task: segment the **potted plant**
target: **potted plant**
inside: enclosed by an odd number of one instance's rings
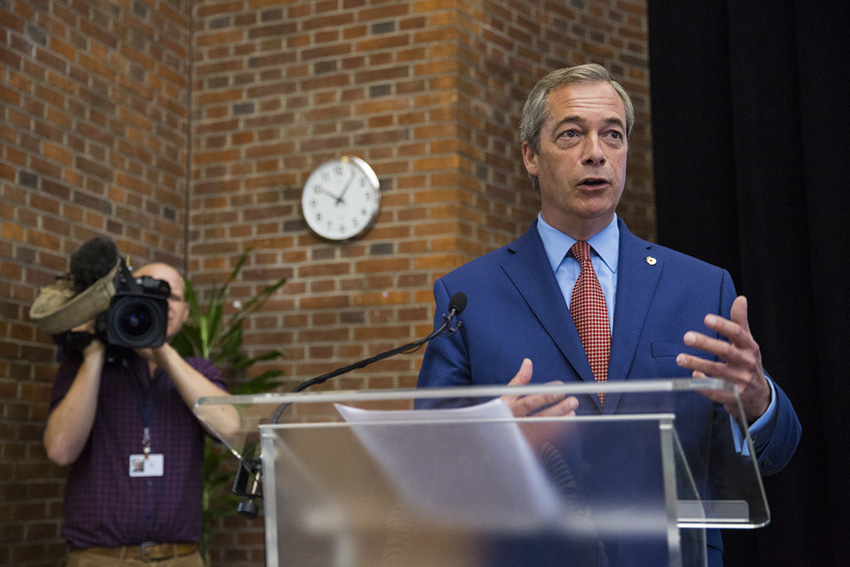
[[[172,344],[183,357],[200,356],[211,360],[219,369],[232,377],[240,377],[243,372],[259,362],[268,361],[283,357],[279,350],[271,350],[254,357],[248,357],[242,352],[243,326],[246,319],[261,308],[286,282],[285,277],[264,288],[255,296],[244,302],[233,301],[233,312],[226,313],[230,285],[236,280],[250,253],[249,248],[240,257],[235,267],[223,284],[213,285],[203,305],[189,279],[185,281],[185,296],[190,312],[189,318],[180,333],[173,339]],[[212,528],[216,518],[235,513],[239,499],[228,490],[234,479],[233,467],[226,463],[232,459],[232,453],[223,450],[219,444],[208,438],[205,448],[205,458],[203,470],[203,526],[201,550],[206,565],[210,565],[210,551],[209,546]],[[252,394],[270,391],[280,385],[283,372],[278,369],[269,369],[247,380],[238,380],[228,388],[232,395]]]

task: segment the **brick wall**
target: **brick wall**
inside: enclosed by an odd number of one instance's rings
[[[539,206],[522,167],[517,131],[523,98],[538,77],[554,67],[591,61],[607,64],[632,94],[639,114],[630,149],[630,175],[620,212],[637,234],[654,239],[645,2],[372,0],[199,2],[78,2],[5,0],[1,3],[0,96],[3,100],[0,168],[0,299],[0,447],[3,507],[0,513],[0,562],[14,558],[19,565],[59,565],[63,551],[58,535],[63,471],[48,465],[39,441],[50,387],[52,346],[26,319],[36,290],[66,268],[68,254],[94,233],[108,233],[140,263],[156,258],[185,265],[196,287],[223,280],[242,251],[253,249],[232,297],[246,298],[281,276],[289,283],[246,328],[246,343],[253,352],[283,347],[287,357],[278,363],[290,384],[427,334],[433,317],[432,280],[458,265],[514,239],[525,229]],[[369,161],[381,181],[384,199],[377,223],[362,239],[346,244],[324,243],[309,232],[300,213],[300,189],[313,169],[326,160],[348,153]],[[214,550],[215,565],[263,565],[262,523],[229,518],[220,522]],[[421,357],[421,352],[388,360],[341,378],[325,387],[348,388],[412,386]]]
[[[64,544],[59,535],[65,471],[48,463],[40,442],[55,365],[53,344],[28,321],[28,310],[39,288],[67,269],[69,254],[96,233],[111,236],[135,266],[158,259],[182,266],[185,250],[189,48],[189,4],[181,2],[0,1],[0,145],[0,380],[0,565],[51,566],[64,564]]]
[[[255,9],[238,3],[201,2],[196,5],[193,109],[190,271],[198,283],[220,279],[248,246],[255,250],[238,295],[249,295],[279,275],[291,278],[274,310],[259,318],[248,340],[259,347],[285,345],[289,353],[284,365],[289,380],[300,380],[423,334],[431,327],[431,282],[449,269],[512,240],[526,228],[538,206],[521,163],[517,131],[522,101],[537,78],[553,67],[593,60],[608,64],[635,95],[640,120],[632,142],[632,172],[621,212],[640,235],[654,237],[649,138],[645,21],[642,3],[616,2],[617,8],[560,9],[543,17],[543,2],[396,2],[301,2]],[[342,245],[323,242],[309,233],[300,213],[300,190],[314,167],[343,153],[367,159],[381,180],[383,200],[379,221],[364,238]],[[337,384],[346,387],[411,385],[417,370],[416,356],[386,362]]]

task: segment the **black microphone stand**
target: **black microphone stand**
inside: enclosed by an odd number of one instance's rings
[[[455,334],[462,326],[462,321],[458,320],[452,327],[453,319],[463,311],[466,306],[467,300],[466,295],[459,292],[452,296],[449,302],[449,312],[443,316],[443,323],[426,337],[354,363],[299,383],[292,391],[292,393],[300,392],[315,385],[323,383],[332,378],[351,371],[402,353],[412,352],[448,330],[449,334]],[[233,490],[234,494],[247,497],[247,501],[239,505],[238,512],[245,517],[256,518],[258,514],[258,508],[254,502],[255,498],[261,498],[259,491],[261,462],[261,458],[255,458],[243,463],[237,472]],[[272,419],[272,424],[278,424],[283,412],[292,404],[288,402],[280,405],[276,410]],[[250,488],[246,490],[248,483],[245,474],[255,476]]]
[[[452,321],[465,307],[465,295],[462,302],[459,298],[455,302],[456,296],[463,294],[455,294],[449,304],[450,309],[448,314],[443,315],[443,322],[440,326],[427,336],[410,343],[379,354],[302,382],[291,391],[295,393],[300,392],[315,385],[321,384],[334,377],[402,353],[411,352],[432,340],[447,330],[451,334],[456,333],[462,326],[462,322],[458,320],[456,325],[452,327]],[[290,404],[285,403],[278,407],[271,422],[277,424],[282,414]]]

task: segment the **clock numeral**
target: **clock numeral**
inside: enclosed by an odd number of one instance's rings
[[[321,222],[322,218],[322,214],[317,212],[315,216],[315,218],[317,222]]]

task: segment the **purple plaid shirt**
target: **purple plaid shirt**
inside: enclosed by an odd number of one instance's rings
[[[200,540],[202,521],[202,470],[205,432],[177,391],[172,380],[159,369],[151,380],[146,359],[132,352],[126,359],[126,367],[116,361],[107,361],[104,366],[93,430],[81,456],[70,466],[65,493],[65,517],[62,534],[71,548],[102,546],[111,547],[140,544],[147,541],[166,542],[196,542]],[[163,454],[165,475],[161,477],[129,477],[129,459],[131,454],[141,454],[144,424],[143,413],[148,415],[152,454]],[[81,362],[81,358],[68,358],[60,365],[52,393],[51,411],[69,390]],[[189,357],[188,363],[218,386],[224,388],[220,373],[209,360]]]

